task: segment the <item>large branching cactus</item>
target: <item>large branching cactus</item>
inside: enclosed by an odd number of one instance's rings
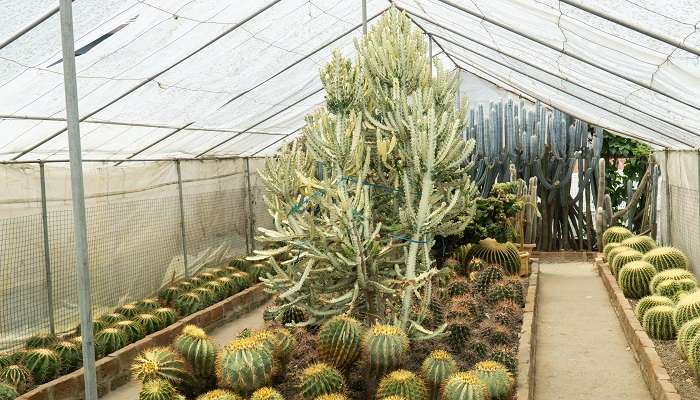
[[[396,323],[412,337],[433,337],[443,334],[443,326],[431,332],[423,327],[431,297],[432,279],[436,272],[430,253],[436,235],[457,234],[471,221],[475,191],[469,177],[471,165],[468,160],[475,142],[463,140],[461,134],[466,126],[466,107],[455,107],[458,84],[457,75],[446,73],[437,62],[432,75],[423,37],[403,14],[391,8],[363,39],[356,41],[357,57],[354,62],[335,52],[330,64],[322,69],[321,76],[326,92],[327,106],[307,116],[302,138],[285,147],[276,157],[269,159],[259,175],[267,189],[265,200],[274,223],[273,229],[260,228],[258,240],[271,245],[250,260],[268,260],[273,269],[271,276],[261,278],[271,291],[278,293],[282,304],[293,304],[303,309],[308,320],[296,325],[317,324],[339,314],[361,315],[371,323]]]

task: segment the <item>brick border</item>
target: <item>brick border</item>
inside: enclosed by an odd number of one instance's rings
[[[536,251],[531,252],[531,257],[538,258],[542,262],[552,263],[559,262],[594,262],[597,255],[597,252],[581,251]]]
[[[128,382],[130,378],[129,368],[133,360],[141,351],[154,346],[165,346],[171,344],[172,340],[179,334],[183,327],[189,324],[195,324],[209,331],[238,318],[250,311],[265,303],[271,296],[264,291],[264,286],[260,283],[242,291],[207,308],[183,318],[163,329],[148,336],[96,361],[96,370],[98,386],[98,397],[102,397],[107,393]],[[39,386],[17,398],[19,399],[46,400],[75,400],[84,399],[84,375],[82,368],[71,373]]]
[[[516,392],[518,400],[534,400],[535,393],[536,347],[537,320],[538,304],[539,265],[532,265],[532,273],[529,278],[528,288],[523,316],[523,320],[518,348],[518,359],[517,382]]]
[[[634,356],[638,363],[644,379],[654,400],[681,400],[680,396],[673,385],[661,359],[655,349],[654,344],[642,327],[637,319],[629,302],[625,297],[608,267],[608,263],[604,262],[600,254],[594,263],[609,295],[610,301]]]

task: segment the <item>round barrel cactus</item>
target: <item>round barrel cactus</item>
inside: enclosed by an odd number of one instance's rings
[[[476,276],[474,282],[474,286],[479,292],[486,293],[489,288],[495,283],[499,281],[505,277],[505,273],[502,267],[498,265],[492,264],[491,265],[487,265],[484,269],[476,273]]]
[[[249,274],[245,272],[240,271],[238,272],[232,273],[229,277],[232,279],[235,285],[236,289],[234,292],[235,293],[239,292],[247,288],[251,285],[252,278]]]
[[[161,307],[150,312],[157,317],[162,321],[163,327],[168,326],[172,324],[176,321],[177,317],[176,312],[173,308],[165,307]]]
[[[219,389],[215,389],[200,395],[195,400],[244,400],[239,395],[234,392],[227,390]]]
[[[59,376],[61,369],[61,364],[59,355],[54,350],[45,348],[35,348],[27,351],[23,358],[22,363],[31,374],[35,383],[40,384],[53,380]]]
[[[510,345],[514,343],[517,338],[517,332],[501,324],[491,320],[484,320],[479,324],[478,331],[479,335],[487,340],[490,344],[495,346]]]
[[[478,376],[471,372],[460,372],[454,374],[448,378],[443,387],[442,394],[442,400],[489,400],[488,390],[485,384],[480,380]]]
[[[650,250],[645,254],[643,259],[653,265],[659,271],[676,268],[683,269],[688,269],[688,257],[680,250],[674,247],[669,247],[666,246],[662,247],[658,247]]]
[[[204,306],[201,300],[199,295],[193,292],[188,292],[178,296],[175,302],[174,307],[181,316],[187,316],[196,312],[204,308]]]
[[[176,352],[169,348],[165,347],[155,347],[144,351],[135,358],[131,366],[131,373],[133,378],[141,382],[157,379],[163,379],[175,385],[179,384],[187,376],[185,364],[183,360]]]
[[[126,320],[125,316],[119,313],[107,313],[109,314],[102,315],[100,318],[106,325],[108,327],[120,321]]]
[[[251,262],[241,257],[242,258],[237,258],[231,261],[230,260],[229,266],[237,268],[239,270],[245,270],[250,264],[251,266]]]
[[[141,339],[145,336],[144,331],[140,324],[137,322],[129,320],[120,321],[113,325],[113,327],[122,330],[127,336],[128,342],[132,343]]]
[[[225,297],[229,297],[237,292],[237,288],[234,281],[229,277],[227,276],[222,276],[218,278],[217,277],[216,282],[217,282],[224,287],[224,288],[226,295]]]
[[[97,347],[105,354],[109,354],[126,346],[129,342],[127,335],[123,330],[111,327],[110,328],[106,328],[95,334],[94,340]]]
[[[647,310],[655,306],[663,305],[670,306],[674,305],[673,301],[669,298],[664,296],[656,295],[642,297],[635,307],[634,311],[636,316],[640,323],[643,321],[643,317]]]
[[[137,304],[133,303],[129,303],[121,306],[116,309],[116,312],[123,315],[127,320],[132,319],[138,314],[140,313],[140,308]]]
[[[307,320],[306,312],[302,308],[295,305],[291,305],[286,307],[279,312],[276,317],[277,321],[282,324],[292,324],[301,323]]]
[[[149,313],[143,313],[137,315],[134,320],[134,321],[140,325],[145,335],[153,333],[165,327],[162,320],[153,314]]]
[[[517,355],[515,351],[507,347],[497,347],[490,353],[489,359],[498,362],[506,367],[511,374],[515,376],[517,372],[518,360]]]
[[[695,336],[691,338],[690,342],[687,348],[687,356],[691,371],[695,377],[700,376],[700,334],[696,334]]]
[[[656,247],[656,242],[651,237],[647,236],[634,236],[624,240],[620,242],[622,246],[626,246],[634,249],[642,253],[646,253]]]
[[[351,317],[343,315],[339,315],[332,318],[325,322],[319,330],[317,346],[321,359],[337,368],[345,369],[352,365],[359,356],[362,337],[362,326],[360,322]]]
[[[202,279],[205,283],[207,282],[214,281],[217,277],[216,275],[209,271],[205,271],[198,273],[197,276]]]
[[[636,250],[632,249],[632,250],[623,251],[616,256],[614,260],[610,265],[611,273],[617,278],[619,274],[620,269],[629,262],[642,260],[643,254]]]
[[[170,304],[182,293],[183,289],[181,286],[175,285],[170,285],[161,289],[158,294],[158,297],[163,301]]]
[[[275,359],[279,359],[283,358],[282,349],[283,351],[282,345],[279,340],[277,336],[271,330],[267,329],[261,329],[253,332],[250,336],[251,339],[258,342],[259,344],[263,346],[272,354]]]
[[[0,369],[0,381],[13,385],[20,393],[24,392],[34,384],[34,380],[31,373],[24,365],[16,364],[12,364]]]
[[[197,285],[189,280],[183,280],[179,282],[175,285],[180,289],[180,294],[188,292],[192,290],[197,287]]]
[[[349,400],[349,398],[344,394],[338,393],[334,393],[332,394],[328,394],[322,395],[313,400]],[[382,399],[385,400],[393,400],[391,399]],[[395,400],[399,400],[401,399],[397,399]]]
[[[224,285],[214,278],[215,280],[210,281],[206,283],[203,287],[210,290],[213,294],[213,299],[215,303],[220,301],[229,296],[229,288]]]
[[[191,291],[198,295],[201,300],[203,304],[203,309],[217,302],[214,292],[210,289],[203,287],[199,287]]]
[[[696,291],[681,298],[673,309],[673,320],[676,328],[678,329],[686,322],[696,318],[700,317],[700,292]]]
[[[689,293],[697,290],[697,285],[695,280],[689,279],[682,279],[678,280],[667,280],[662,282],[657,285],[654,293],[663,296],[668,297],[674,300],[674,301],[678,301],[680,293]]]
[[[479,258],[486,262],[501,265],[508,274],[517,275],[520,269],[520,258],[518,250],[516,246],[510,242],[506,243],[498,243],[495,239],[487,238],[472,246],[468,253],[468,258]]]
[[[216,352],[216,346],[203,330],[194,325],[187,325],[173,343],[174,349],[183,357],[190,367],[194,375],[198,377],[208,377],[213,376],[215,372]]]
[[[139,400],[176,400],[178,395],[176,390],[171,383],[163,379],[153,379],[143,383],[139,396]]]
[[[687,350],[689,346],[691,341],[700,331],[700,318],[696,318],[686,322],[678,329],[677,334],[676,345],[676,349],[681,358],[687,358]]]
[[[604,231],[602,237],[602,241],[604,246],[610,243],[620,243],[626,239],[633,237],[634,235],[631,231],[624,227],[620,226],[612,226]]]
[[[274,360],[272,354],[262,345],[256,340],[252,338],[245,338],[235,340],[224,347],[217,357],[217,362],[216,373],[219,384],[244,394],[250,393],[257,389],[266,385],[270,382],[273,374],[273,364]]]
[[[430,387],[434,397],[446,379],[455,372],[456,372],[457,368],[455,360],[447,351],[441,350],[434,350],[426,357],[421,366],[421,374],[424,378]]]
[[[519,304],[523,301],[523,296],[522,287],[513,285],[512,282],[506,280],[502,280],[492,285],[486,294],[486,298],[489,302],[494,303],[504,300],[508,300],[513,301]]]
[[[61,365],[61,373],[66,373],[71,372],[79,368],[82,364],[82,350],[80,346],[72,341],[65,340],[57,343],[54,348],[60,359]]]
[[[490,360],[477,363],[471,371],[482,381],[488,390],[490,399],[508,399],[513,390],[514,380],[505,366],[497,362]]]
[[[371,373],[375,376],[379,376],[398,368],[402,364],[408,350],[409,344],[409,340],[405,332],[398,327],[389,325],[373,325],[366,333],[363,339],[362,346],[362,350],[364,358]]]
[[[343,376],[339,371],[327,364],[323,363],[316,363],[303,370],[299,379],[299,386],[301,394],[305,400],[312,400],[321,395],[341,392],[345,391],[345,384]]]
[[[138,306],[142,311],[143,312],[149,312],[158,308],[162,307],[162,305],[158,300],[157,298],[147,298],[138,302]]]
[[[425,384],[422,379],[410,371],[401,369],[392,372],[383,377],[380,382],[377,389],[377,398],[382,399],[391,396],[399,396],[407,400],[427,400],[428,392]]]
[[[607,256],[608,260],[609,267],[612,273],[612,265],[616,257],[620,254],[627,251],[633,250],[635,250],[629,247],[620,245],[610,250],[608,257]]]
[[[41,333],[30,336],[25,343],[25,347],[29,349],[36,348],[50,348],[54,346],[58,342],[58,338],[54,335],[49,333]]]
[[[646,311],[643,318],[642,326],[651,338],[656,339],[670,340],[675,337],[676,331],[673,315],[673,307],[664,305],[659,306],[655,306]]]
[[[256,390],[251,396],[249,400],[285,400],[281,393],[279,393],[276,389],[269,387],[263,387]]]
[[[696,278],[690,271],[683,269],[673,268],[675,269],[669,269],[659,272],[655,275],[650,283],[650,290],[655,293],[658,285],[662,282],[670,280],[678,280],[689,279],[697,282]]]
[[[283,362],[289,359],[297,344],[297,340],[288,329],[282,328],[275,328],[269,330],[276,337],[277,347],[278,359]]]
[[[13,386],[7,383],[0,381],[0,400],[13,400],[19,396],[17,389]]]
[[[610,251],[616,247],[620,246],[620,243],[608,243],[608,244],[604,246],[603,253],[606,260],[607,260],[609,255]]]
[[[619,271],[618,278],[618,282],[625,296],[629,298],[638,299],[650,294],[650,283],[656,272],[656,271],[652,265],[644,261],[633,261],[628,263]]]
[[[470,291],[470,283],[468,278],[463,277],[459,276],[454,278],[448,282],[447,287],[447,292],[449,296],[457,296],[465,294]]]

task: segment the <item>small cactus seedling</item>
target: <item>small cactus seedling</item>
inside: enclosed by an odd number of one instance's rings
[[[694,291],[698,288],[695,280],[689,279],[681,279],[679,280],[669,280],[661,282],[657,285],[654,293],[656,294],[674,299],[676,302],[680,298],[679,293],[689,293]]]
[[[19,394],[14,386],[11,385],[0,381],[0,400],[13,400],[19,396]]]
[[[144,351],[135,358],[131,366],[131,374],[134,379],[143,382],[155,379],[163,379],[171,383],[176,385],[183,381],[187,374],[185,364],[182,358],[175,352],[169,348],[165,347],[155,347]]]
[[[29,370],[35,383],[41,384],[53,380],[59,376],[61,369],[60,357],[54,350],[45,348],[35,348],[27,351],[24,356],[22,362],[25,367]]]
[[[437,399],[441,387],[445,380],[457,370],[456,362],[452,356],[447,352],[443,350],[434,350],[426,357],[421,366],[421,374],[429,385],[431,392],[431,398]]]
[[[141,339],[145,336],[144,332],[140,324],[134,321],[128,320],[123,320],[125,321],[120,321],[113,325],[113,327],[122,330],[126,335],[130,344]]]
[[[491,286],[505,277],[505,273],[502,268],[498,265],[493,264],[487,266],[482,270],[476,273],[476,278],[474,282],[474,286],[479,292],[486,293]]]
[[[320,395],[336,393],[345,391],[345,384],[343,376],[339,371],[325,363],[317,363],[308,367],[302,371],[299,384],[300,392],[304,399],[308,400],[312,400]]]
[[[67,373],[79,368],[82,364],[82,351],[81,347],[72,341],[65,340],[56,344],[54,348],[60,359],[62,373]]]
[[[473,368],[472,371],[485,385],[489,393],[489,399],[497,400],[498,399],[508,399],[513,389],[514,380],[506,367],[499,363],[494,361],[489,360],[477,363]]]
[[[203,330],[194,325],[187,325],[179,336],[174,341],[173,346],[178,353],[183,357],[190,367],[193,373],[197,377],[208,377],[213,376],[215,372],[216,352],[216,346],[206,334]]]
[[[676,330],[673,318],[673,307],[662,305],[660,306],[655,306],[646,311],[644,315],[642,325],[649,336],[654,339],[670,340],[675,337]]]
[[[187,316],[200,310],[204,308],[204,307],[199,295],[193,292],[189,292],[179,295],[175,301],[174,307],[181,316]]]
[[[163,379],[152,379],[143,383],[139,396],[139,400],[176,400],[178,395],[176,390],[171,383]]]
[[[219,389],[215,389],[200,395],[195,400],[243,400],[239,395],[231,391],[227,390]]]
[[[176,321],[177,317],[176,312],[173,308],[166,307],[162,307],[156,309],[152,311],[152,314],[159,318],[163,322],[163,327],[168,326],[172,324]]]
[[[642,260],[643,254],[636,250],[628,250],[618,254],[610,265],[611,273],[617,278],[619,274],[620,269],[629,262]]]
[[[164,326],[163,321],[159,318],[153,314],[147,313],[137,314],[134,321],[140,325],[145,335],[153,333],[163,328]]]
[[[651,237],[647,236],[634,236],[624,240],[620,242],[622,246],[626,246],[634,249],[644,254],[648,252],[656,247],[656,242]]]
[[[134,303],[129,303],[123,305],[116,309],[116,312],[123,315],[126,319],[133,319],[140,311],[140,309],[138,305]]]
[[[58,342],[58,338],[54,335],[49,333],[43,333],[39,334],[36,334],[28,338],[25,344],[26,349],[39,348],[50,348],[54,346]]]
[[[96,334],[94,340],[97,347],[99,347],[104,354],[109,354],[126,346],[129,342],[127,335],[123,330],[111,327],[110,328],[106,328]]]
[[[161,303],[159,302],[157,298],[147,298],[138,302],[138,306],[142,311],[143,312],[149,312],[158,308],[162,307]]]
[[[695,318],[683,324],[677,332],[676,349],[679,355],[683,358],[687,358],[687,350],[689,346],[691,341],[700,331],[700,318]]]
[[[611,243],[620,243],[629,238],[633,237],[634,235],[631,231],[626,228],[619,226],[612,226],[604,231],[602,237],[602,241],[604,246]]]
[[[276,320],[282,324],[294,324],[303,322],[307,320],[306,314],[303,309],[299,307],[294,305],[290,305],[282,310],[277,314]]]
[[[517,275],[520,268],[520,257],[516,246],[510,242],[506,243],[498,243],[495,239],[487,238],[472,246],[468,253],[468,258],[478,258],[484,260],[485,262],[497,264],[503,267],[508,274]]]
[[[12,364],[0,370],[0,382],[5,382],[14,386],[21,393],[25,392],[29,387],[33,386],[34,382],[32,374],[24,365],[16,364]]]
[[[489,358],[505,366],[512,375],[515,375],[517,372],[518,360],[516,352],[506,347],[497,347],[491,354]]]
[[[480,380],[478,376],[471,372],[460,372],[452,375],[445,383],[442,392],[442,400],[489,400],[487,386]]]
[[[688,257],[680,250],[674,247],[659,247],[652,249],[645,254],[643,259],[653,265],[659,271],[676,268],[681,269],[688,269]]]
[[[177,285],[171,285],[165,287],[159,291],[158,297],[163,301],[169,304],[173,302],[182,292],[183,288]]]
[[[620,254],[627,251],[633,250],[635,250],[629,247],[620,245],[614,248],[609,252],[608,259],[609,266],[612,273],[612,265],[616,257]]]
[[[406,355],[409,345],[409,340],[404,331],[397,327],[389,325],[373,325],[366,333],[363,339],[362,347],[362,351],[368,367],[371,374],[377,377],[400,367]]]
[[[606,245],[605,244],[603,251],[605,259],[607,260],[609,255],[610,251],[616,247],[620,246],[620,244],[618,243],[610,243]]]
[[[262,387],[253,392],[249,400],[285,400],[281,393],[271,387]]]
[[[675,269],[668,269],[657,273],[653,278],[650,283],[650,288],[651,292],[656,292],[658,285],[662,282],[670,280],[678,280],[689,279],[697,282],[696,278],[690,271],[683,269],[673,268]]]
[[[425,384],[421,378],[417,376],[412,372],[403,369],[391,372],[382,378],[377,389],[377,398],[382,399],[391,396],[398,396],[408,400],[427,400],[428,391]]]
[[[650,294],[650,283],[656,272],[656,271],[652,265],[644,261],[634,261],[629,263],[628,263],[619,271],[618,282],[625,296],[629,298],[638,299]]]
[[[696,318],[700,317],[700,291],[696,291],[681,298],[678,302],[673,310],[673,319],[676,329],[678,329],[686,322]]]
[[[257,389],[266,385],[270,382],[273,374],[273,366],[274,360],[272,354],[262,345],[256,340],[252,338],[236,339],[222,349],[217,358],[216,373],[219,384],[244,394],[250,393]]]
[[[458,296],[469,293],[470,289],[469,279],[459,276],[461,277],[456,277],[449,282],[447,286],[447,292],[449,296]]]
[[[354,363],[359,356],[362,337],[362,327],[360,323],[353,318],[343,315],[332,317],[321,326],[318,336],[318,348],[321,359],[340,369],[345,369]]]
[[[661,305],[672,306],[674,305],[673,301],[670,298],[658,295],[650,295],[642,298],[637,304],[634,311],[636,316],[640,323],[643,321],[644,314],[652,307]]]

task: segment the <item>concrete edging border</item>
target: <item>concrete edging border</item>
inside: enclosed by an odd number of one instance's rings
[[[517,382],[516,392],[518,400],[534,400],[535,392],[536,346],[538,300],[539,270],[539,265],[533,265],[529,280],[523,316],[523,320],[518,348],[518,359]]]
[[[680,396],[673,385],[660,357],[656,351],[653,342],[648,336],[637,319],[629,302],[625,297],[608,267],[607,263],[603,261],[602,256],[598,256],[594,263],[607,291],[612,305],[629,345],[642,373],[644,379],[654,400],[681,400]]]
[[[98,397],[102,397],[107,393],[128,382],[130,378],[130,366],[133,360],[141,351],[154,346],[168,346],[181,331],[184,326],[191,324],[195,324],[209,331],[238,318],[267,301],[271,296],[264,291],[263,285],[259,283],[211,306],[181,319],[169,326],[96,361],[96,369],[98,385]],[[39,386],[16,399],[49,400],[79,400],[84,398],[83,368]]]

